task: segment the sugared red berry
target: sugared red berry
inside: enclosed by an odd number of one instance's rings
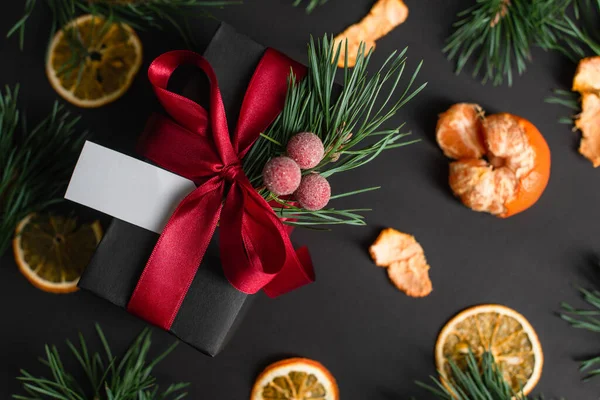
[[[295,198],[304,209],[315,211],[324,208],[328,203],[331,196],[331,188],[327,179],[318,174],[310,174],[303,177],[298,188],[294,194]]]
[[[324,154],[324,147],[322,141],[316,134],[309,132],[303,132],[295,135],[290,139],[287,145],[287,155],[291,158],[299,165],[301,169],[308,169],[316,167],[323,158]]]
[[[299,186],[301,179],[301,171],[298,165],[293,159],[283,156],[273,158],[266,163],[262,175],[265,186],[273,193],[279,196],[288,195],[292,194]]]

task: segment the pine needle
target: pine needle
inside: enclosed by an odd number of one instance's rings
[[[0,255],[5,250],[15,230],[17,223],[29,213],[40,211],[62,198],[63,192],[82,147],[87,134],[75,128],[79,118],[73,116],[61,105],[55,103],[50,114],[32,129],[28,131],[24,118],[21,122],[17,101],[19,86],[12,89],[7,86],[4,93],[0,93],[0,165],[4,166],[0,173]]]
[[[319,6],[324,4],[329,0],[294,0],[293,5],[296,7],[301,5],[306,2],[307,2],[306,6],[306,13],[309,14],[315,9]]]
[[[365,52],[364,44],[360,47],[355,67],[342,69],[343,85],[340,92],[334,83],[338,69],[335,62],[339,57],[341,47],[334,44],[332,37],[325,36],[317,42],[311,38],[308,48],[308,76],[299,83],[294,76],[290,77],[285,105],[279,116],[257,141],[243,160],[243,168],[251,182],[268,201],[274,201],[281,206],[273,208],[280,217],[296,220],[285,222],[292,225],[309,226],[339,224],[366,225],[361,213],[367,210],[347,210],[331,208],[315,211],[303,210],[287,199],[280,199],[262,187],[262,170],[268,159],[282,154],[290,137],[299,132],[308,131],[320,135],[326,150],[323,161],[315,168],[304,173],[318,172],[325,177],[357,168],[371,161],[384,151],[404,146],[416,142],[405,139],[408,134],[401,132],[403,124],[391,129],[383,127],[398,111],[424,88],[426,84],[414,87],[417,75],[421,67],[421,62],[400,89],[400,84],[406,64],[406,48],[399,53],[393,52],[374,75],[367,74],[371,55]],[[375,188],[359,189],[343,194],[334,194],[333,199],[362,193]]]
[[[177,383],[169,385],[165,391],[160,392],[156,380],[151,374],[154,367],[176,347],[175,343],[151,362],[147,361],[148,355],[151,345],[151,334],[149,329],[145,328],[121,358],[113,357],[105,336],[99,325],[96,324],[96,331],[104,349],[104,354],[96,352],[91,353],[83,336],[79,333],[79,348],[67,340],[67,346],[87,378],[87,382],[83,384],[77,381],[72,374],[66,371],[61,359],[58,349],[54,346],[45,345],[45,357],[39,360],[49,369],[50,377],[36,377],[25,370],[21,370],[21,375],[17,379],[22,382],[23,390],[30,396],[12,395],[13,399],[28,400],[56,399],[67,400],[98,400],[102,399],[113,400],[178,400],[183,398],[188,394],[183,391],[189,384],[185,383]]]

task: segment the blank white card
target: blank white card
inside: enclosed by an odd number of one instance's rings
[[[194,183],[187,179],[149,164],[88,141],[84,146],[74,171],[66,193],[65,198],[151,231],[161,233],[168,220],[181,200],[195,189]]]

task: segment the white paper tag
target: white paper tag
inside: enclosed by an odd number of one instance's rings
[[[135,225],[160,234],[168,220],[181,200],[196,188],[192,181],[162,169],[88,141],[84,146],[74,171],[66,193],[65,198],[102,212]]]

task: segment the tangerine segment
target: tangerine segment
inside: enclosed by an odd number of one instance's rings
[[[481,357],[485,351],[490,352],[503,372],[505,379],[515,392],[530,393],[541,377],[544,358],[541,345],[535,331],[531,325],[522,315],[511,309],[500,305],[480,305],[463,311],[450,320],[441,331],[436,342],[435,355],[436,366],[441,375],[443,381],[452,379],[449,359],[461,368],[465,368],[467,356],[471,352],[477,357]]]
[[[84,15],[72,21],[56,34],[50,45],[46,66],[46,73],[52,86],[64,99],[77,106],[90,108],[102,106],[115,100],[122,96],[130,86],[142,63],[142,50],[141,43],[134,30],[126,24],[110,22],[99,16]]]
[[[335,379],[332,375],[321,363],[305,358],[290,358],[270,365],[260,374],[255,383],[251,393],[250,400],[339,400],[339,390]]]
[[[482,125],[483,111],[479,105],[470,103],[459,103],[452,106],[445,112],[440,114],[436,129],[436,139],[438,144],[446,156],[453,159],[472,158],[481,158],[486,152],[482,134]]]
[[[600,56],[583,58],[578,65],[573,82],[572,90],[582,93],[587,92],[594,92],[600,91]]]

